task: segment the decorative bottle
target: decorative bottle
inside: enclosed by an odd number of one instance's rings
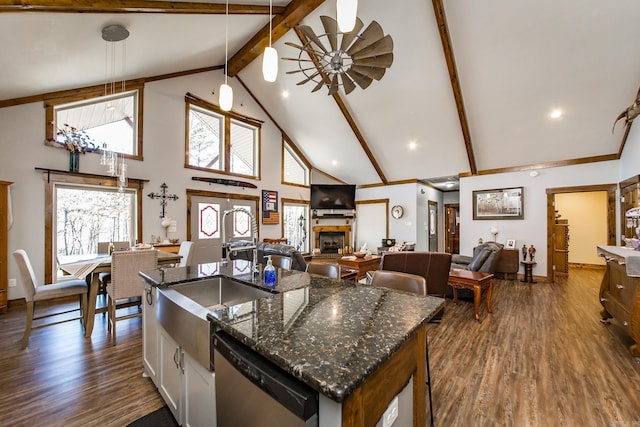
[[[264,281],[264,285],[268,287],[276,287],[276,270],[272,263],[271,256],[266,256],[267,260],[267,264],[264,269],[263,272]]]

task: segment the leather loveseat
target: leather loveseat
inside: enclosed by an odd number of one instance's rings
[[[450,253],[432,252],[419,252],[387,252],[382,255],[380,266],[380,270],[387,270],[396,271],[418,275],[425,277],[427,284],[427,294],[435,296],[444,296],[447,288],[448,279],[452,257]]]
[[[452,257],[451,269],[458,269],[474,271],[485,273],[495,273],[504,245],[496,242],[486,242],[479,245],[474,248],[472,257],[455,254]],[[473,298],[473,291],[466,289],[460,289],[457,296],[464,298]],[[448,288],[446,294],[450,298],[453,294],[452,288]]]

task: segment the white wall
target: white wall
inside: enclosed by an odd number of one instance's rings
[[[460,254],[469,255],[480,237],[485,241],[494,239],[489,229],[495,224],[499,230],[497,241],[504,244],[507,239],[515,239],[517,247],[534,245],[537,249],[536,256],[537,265],[533,275],[546,276],[547,266],[547,246],[546,189],[551,188],[607,184],[614,184],[618,182],[619,168],[619,160],[538,170],[538,176],[533,177],[526,171],[460,178],[460,210],[462,231],[460,241]],[[472,209],[472,191],[481,190],[520,186],[524,188],[524,220],[473,220]]]
[[[163,229],[160,224],[161,202],[146,197],[147,193],[160,191],[160,185],[166,181],[169,193],[178,195],[180,200],[167,202],[167,216],[177,220],[176,238],[186,239],[186,190],[190,189],[261,196],[261,190],[277,190],[279,197],[309,199],[309,189],[281,184],[281,133],[237,82],[230,80],[234,93],[234,111],[264,121],[262,126],[261,181],[254,181],[259,189],[245,189],[192,181],[191,176],[216,176],[209,173],[184,168],[185,112],[184,96],[188,91],[217,105],[217,98],[211,94],[214,89],[216,93],[223,78],[222,72],[216,71],[147,83],[144,92],[144,161],[127,160],[130,178],[148,179],[143,192],[143,237],[147,242],[152,234],[163,235]],[[42,173],[34,171],[35,167],[66,170],[68,166],[68,154],[66,150],[44,146],[45,112],[42,102],[0,109],[0,144],[3,154],[0,158],[0,179],[16,182],[11,186],[14,222],[9,232],[8,243],[9,254],[19,248],[25,249],[30,257],[39,281],[44,281],[44,188]],[[87,154],[80,157],[80,172],[104,174],[97,154]],[[259,225],[260,238],[278,238],[281,234],[281,225]],[[22,298],[23,294],[20,286],[9,289],[8,299]],[[9,261],[9,278],[16,278],[19,273],[11,255]]]

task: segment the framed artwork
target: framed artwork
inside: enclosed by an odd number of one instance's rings
[[[277,191],[262,190],[262,224],[279,224],[278,199],[278,195]]]
[[[473,191],[473,220],[494,220],[499,219],[503,220],[514,219],[524,219],[523,194],[523,187]]]
[[[508,239],[506,242],[506,248],[509,249],[515,249],[516,245],[515,247],[516,242],[515,239]]]

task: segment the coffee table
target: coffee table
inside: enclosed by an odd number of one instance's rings
[[[472,271],[455,269],[457,270],[451,270],[449,274],[448,284],[453,288],[454,303],[457,304],[458,298],[457,289],[471,289],[474,293],[474,315],[476,320],[480,322],[479,309],[482,289],[487,289],[486,298],[486,309],[488,313],[492,313],[491,302],[493,284],[492,282],[493,274],[476,272]]]
[[[369,255],[362,258],[358,258],[354,256],[345,256],[338,259],[338,264],[343,268],[356,271],[356,281],[358,281],[366,276],[366,272],[379,269],[381,258],[381,256],[377,255]]]

